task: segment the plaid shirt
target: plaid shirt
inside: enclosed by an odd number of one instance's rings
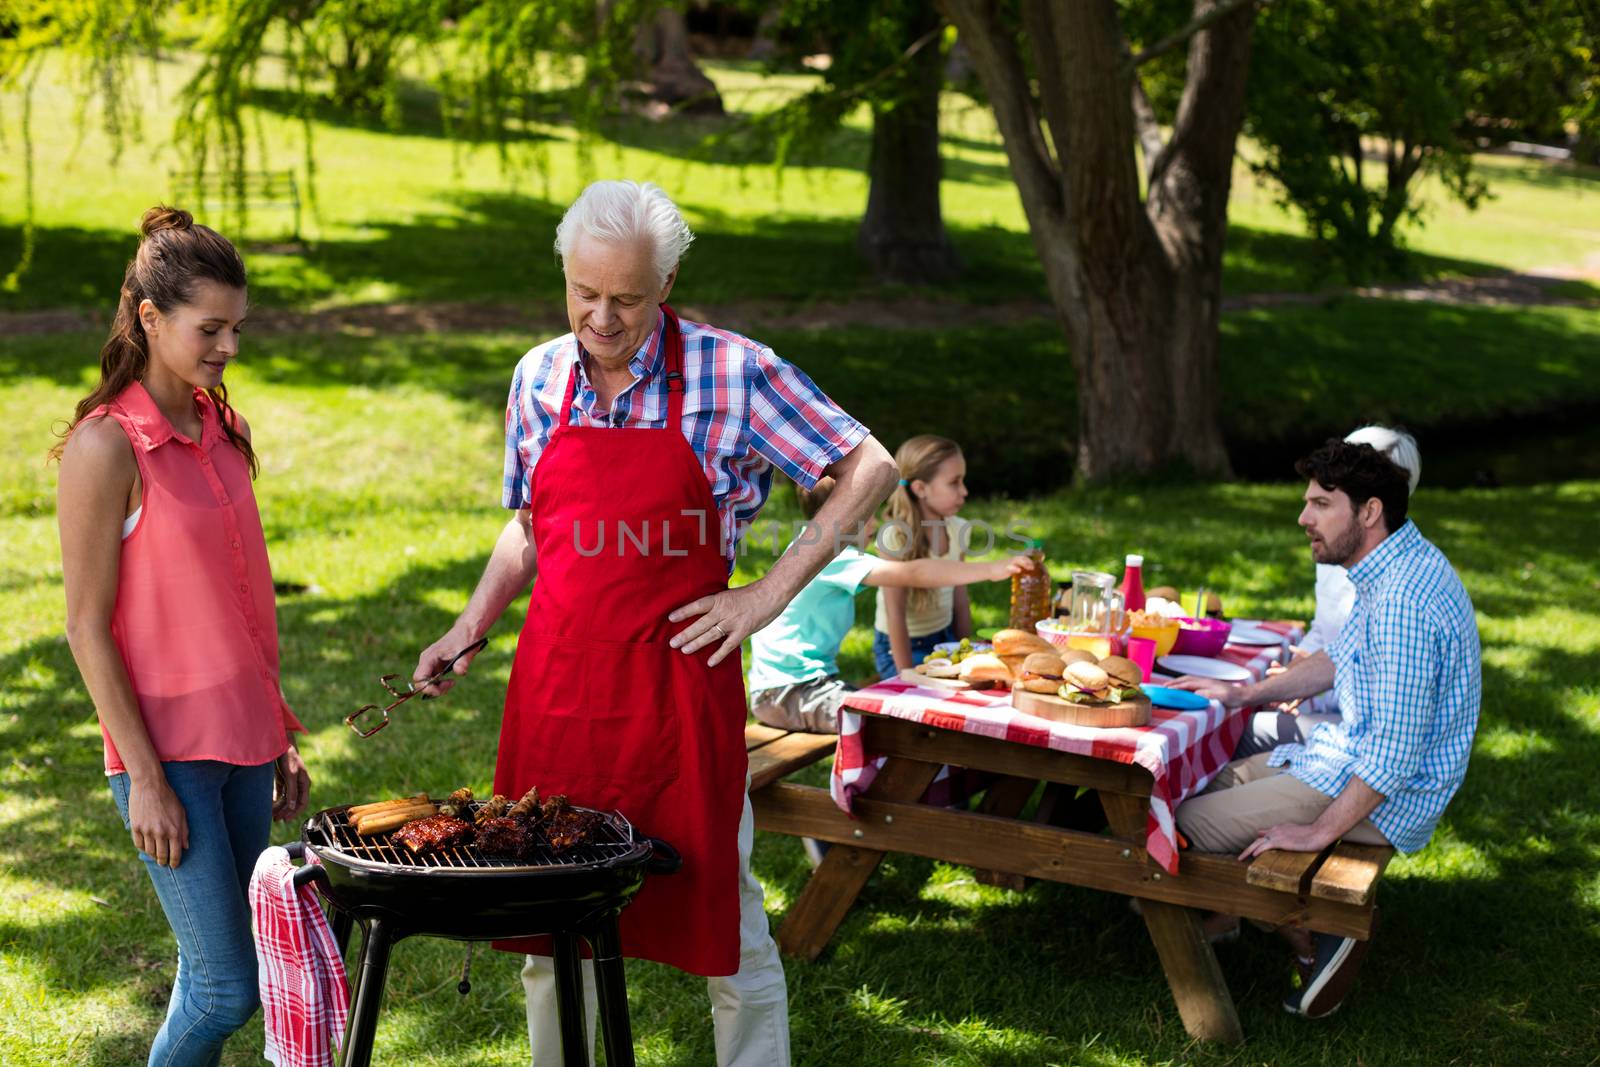
[[[718,510],[723,544],[731,561],[744,528],[759,513],[769,491],[774,467],[809,489],[829,466],[867,437],[869,430],[838,407],[803,372],[758,343],[737,334],[680,319],[684,350],[684,392],[681,429],[703,467]],[[663,318],[629,364],[634,381],[615,397],[609,411],[597,410],[598,398],[584,370],[576,338],[571,333],[533,348],[521,359],[513,376],[507,406],[502,504],[511,510],[529,507],[534,469],[558,418],[571,372],[579,375],[571,425],[664,428],[668,396],[664,375]]]
[[[1408,521],[1348,572],[1357,592],[1356,606],[1328,654],[1336,666],[1335,687],[1343,720],[1318,726],[1305,744],[1280,745],[1268,760],[1277,767],[1287,762],[1294,776],[1328,796],[1337,796],[1354,775],[1385,797],[1370,817],[1373,823],[1401,852],[1415,852],[1428,842],[1446,806],[1463,781],[1480,710],[1481,694],[1480,646],[1473,608],[1463,585],[1443,554]]]

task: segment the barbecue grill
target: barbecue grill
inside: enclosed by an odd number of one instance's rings
[[[589,942],[594,960],[601,1028],[608,1065],[631,1067],[634,1062],[617,917],[642,885],[647,873],[671,874],[681,866],[681,856],[666,842],[639,834],[620,813],[595,812],[600,821],[586,843],[559,853],[545,846],[526,859],[488,857],[471,843],[416,857],[389,842],[389,834],[360,838],[349,822],[347,806],[320,811],[303,823],[301,847],[322,862],[305,866],[296,875],[297,882],[315,881],[331,906],[341,950],[347,945],[352,921],[362,924],[363,937],[341,1067],[368,1067],[391,948],[399,940],[416,934],[476,942],[552,934],[565,1067],[588,1067],[590,1047],[585,1030],[578,939]]]

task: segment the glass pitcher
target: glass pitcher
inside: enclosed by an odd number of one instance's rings
[[[1070,629],[1077,633],[1110,634],[1122,629],[1123,597],[1115,588],[1116,580],[1112,575],[1100,572],[1074,571],[1072,577]]]

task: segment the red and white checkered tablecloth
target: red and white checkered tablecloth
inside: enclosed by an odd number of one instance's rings
[[[847,695],[840,718],[840,736],[830,784],[834,801],[848,813],[855,798],[867,790],[886,760],[865,750],[861,712],[891,716],[934,727],[1142,766],[1153,776],[1146,846],[1149,855],[1170,873],[1178,873],[1178,850],[1174,813],[1181,802],[1201,790],[1229,760],[1248,719],[1244,711],[1228,712],[1215,700],[1204,710],[1184,712],[1155,708],[1149,725],[1137,728],[1090,728],[1055,722],[1013,710],[1006,690],[955,691],[921,687],[893,678]],[[1219,658],[1244,666],[1258,680],[1302,634],[1298,628],[1263,623],[1285,633],[1284,646],[1227,646]]]

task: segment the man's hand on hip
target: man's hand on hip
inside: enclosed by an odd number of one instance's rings
[[[717,646],[707,663],[714,667],[730,654],[737,655],[743,641],[777,617],[784,607],[784,603],[776,602],[764,579],[751,584],[700,598],[671,612],[667,618],[673,623],[694,620],[671,639],[672,646],[690,655],[712,645]]]

